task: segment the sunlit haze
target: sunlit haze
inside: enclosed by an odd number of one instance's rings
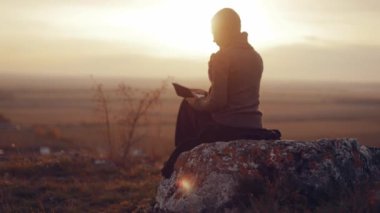
[[[217,10],[230,6],[240,14],[242,21],[242,30],[248,32],[250,43],[263,55],[265,66],[265,77],[269,79],[292,80],[367,81],[377,81],[380,77],[379,71],[380,45],[380,1],[375,0],[357,1],[359,0],[313,1],[289,0],[283,1],[273,0],[227,1],[221,0],[203,1],[199,0],[187,1],[164,0],[160,1],[147,0],[113,1],[0,1],[0,74],[57,75],[122,75],[128,77],[206,77],[208,56],[217,50],[217,46],[213,43],[210,28],[210,20]]]

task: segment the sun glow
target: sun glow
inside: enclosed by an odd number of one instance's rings
[[[211,32],[211,18],[220,9],[230,7],[238,11],[242,21],[242,30],[247,32],[249,41],[264,58],[266,74],[270,78],[283,79],[331,79],[330,73],[338,79],[354,80],[358,79],[357,70],[362,70],[366,74],[359,77],[364,81],[371,81],[378,76],[378,48],[380,44],[380,29],[378,25],[380,5],[375,3],[371,4],[363,4],[358,1],[305,1],[289,0],[285,1],[273,0],[194,0],[190,1],[172,0],[160,0],[56,1],[39,0],[39,1],[0,1],[0,73],[34,74],[71,75],[86,74],[123,75],[143,77],[162,77],[171,76],[207,78],[207,61],[211,53],[217,51],[218,47],[214,44]],[[324,68],[327,62],[329,69]]]
[[[280,33],[274,31],[273,23],[271,22],[269,12],[265,10],[263,1],[228,1],[224,0],[204,1],[199,0],[182,2],[169,0],[162,3],[138,8],[106,8],[102,9],[96,8],[91,9],[87,8],[79,13],[71,8],[65,8],[62,12],[64,16],[55,16],[60,18],[56,19],[54,25],[64,30],[62,35],[80,37],[87,39],[99,39],[103,40],[124,42],[129,43],[128,47],[154,55],[167,56],[187,56],[204,57],[217,49],[217,47],[213,42],[211,31],[210,22],[213,15],[220,9],[226,7],[230,7],[236,10],[240,14],[242,21],[242,30],[250,33],[249,40],[257,46],[270,46],[279,41]]]

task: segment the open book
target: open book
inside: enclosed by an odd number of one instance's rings
[[[197,93],[191,89],[188,88],[177,83],[172,83],[172,85],[173,85],[177,95],[181,97],[187,98],[190,97],[196,97],[198,98],[203,97],[206,95],[198,93]]]

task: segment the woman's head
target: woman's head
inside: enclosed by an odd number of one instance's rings
[[[230,8],[225,8],[220,10],[216,13],[212,19],[212,31],[214,39],[214,43],[215,41],[219,46],[223,46],[227,44],[235,37],[239,34],[240,34],[241,28],[241,23],[239,15],[232,9]]]

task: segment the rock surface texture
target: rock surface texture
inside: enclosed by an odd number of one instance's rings
[[[318,210],[322,206],[331,203],[342,205],[341,199],[346,198],[351,202],[361,202],[356,199],[364,199],[374,206],[367,207],[376,210],[379,206],[379,197],[378,182],[380,178],[380,149],[359,145],[355,139],[323,139],[315,141],[288,141],[284,140],[272,141],[262,141],[242,140],[202,144],[187,152],[182,153],[175,165],[175,170],[170,179],[163,179],[159,185],[156,197],[155,211],[160,212],[240,212],[248,209],[260,211],[269,207],[276,211],[283,207],[293,210]]]

